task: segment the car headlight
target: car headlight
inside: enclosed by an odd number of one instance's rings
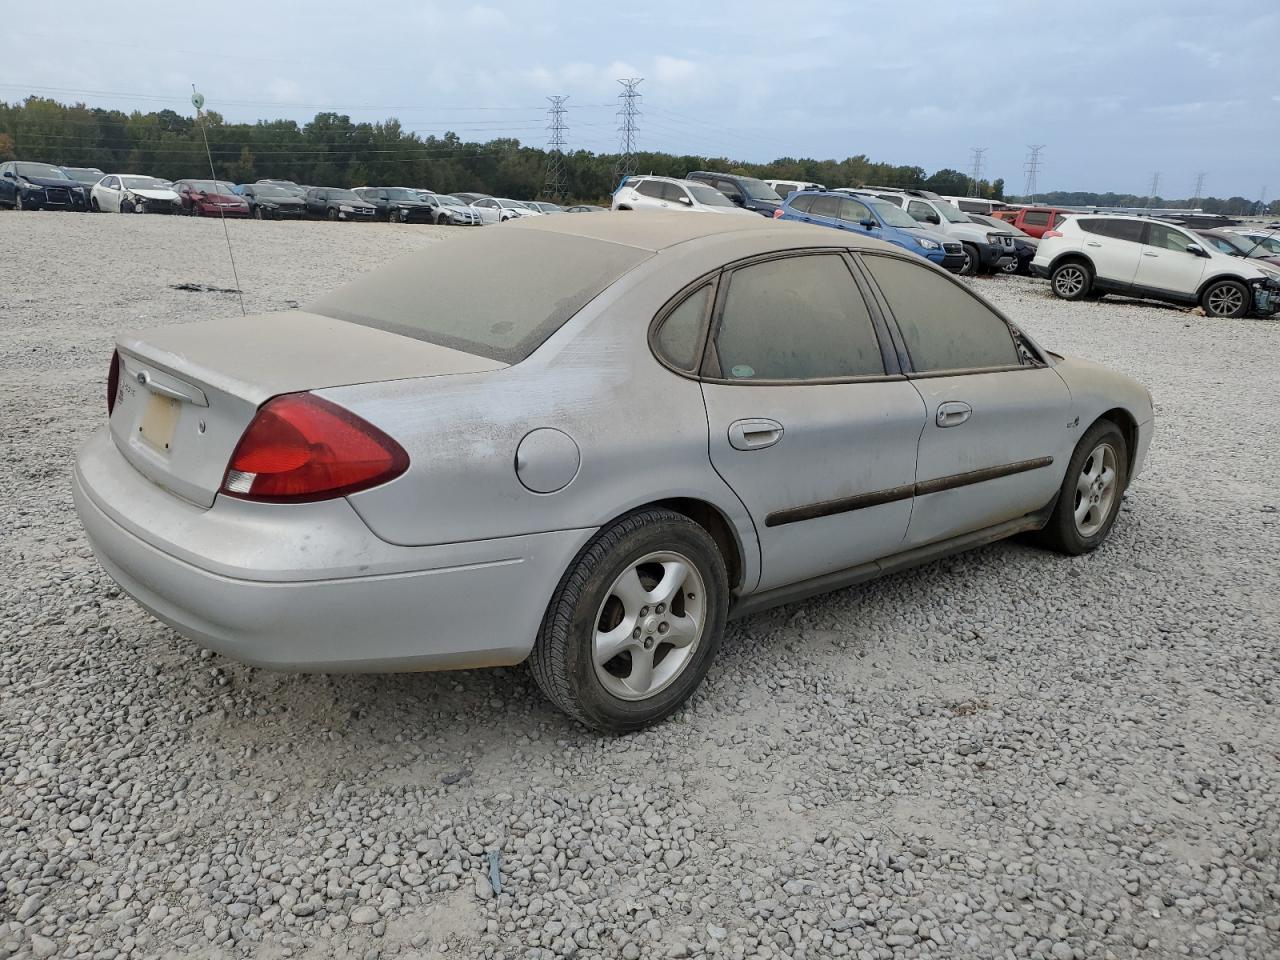
[[[990,244],[994,245],[999,243],[999,234],[994,232],[986,234],[987,242]]]
[[[942,245],[937,242],[927,238],[917,238],[917,242],[922,249],[930,250],[939,249]]]
[[[45,189],[43,186],[24,180],[21,185],[25,189],[31,191],[42,191]]]
[[[343,212],[353,212],[355,208],[351,205],[347,204],[343,204],[339,206],[339,210]]]

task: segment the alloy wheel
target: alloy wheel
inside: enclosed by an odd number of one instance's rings
[[[672,684],[693,659],[704,632],[706,621],[706,589],[694,562],[679,553],[665,551],[647,554],[628,566],[614,581],[595,618],[592,654],[596,677],[608,692],[619,699],[635,701],[650,698]]]
[[[1224,284],[1212,290],[1207,299],[1208,312],[1215,316],[1231,317],[1237,315],[1242,308],[1244,295],[1239,288],[1228,284]]]
[[[1054,281],[1055,290],[1061,297],[1068,298],[1078,295],[1084,289],[1086,278],[1082,268],[1074,266],[1065,266],[1058,271]]]
[[[1117,492],[1117,453],[1110,443],[1105,442],[1098,445],[1084,462],[1076,485],[1074,505],[1074,517],[1076,528],[1081,536],[1087,538],[1094,536],[1102,528],[1110,514]]]

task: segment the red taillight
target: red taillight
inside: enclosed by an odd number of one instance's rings
[[[116,399],[119,381],[120,365],[120,359],[118,353],[114,351],[110,362],[107,383],[107,400],[108,412],[109,418],[113,411]]]
[[[1059,238],[1063,236],[1061,232],[1054,230],[1047,230],[1042,235],[1042,239]]]
[[[773,212],[772,217],[775,219],[779,219],[783,217],[784,213],[783,209],[780,207]]]
[[[282,502],[314,501],[345,495],[394,479],[406,470],[410,461],[404,449],[385,433],[343,408],[309,393],[279,395],[262,406],[236,446],[219,492],[242,499]]]

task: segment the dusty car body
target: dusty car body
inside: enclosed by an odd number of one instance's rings
[[[875,240],[759,217],[699,217],[657,213],[644,217],[538,217],[435,244],[296,311],[183,325],[119,336],[108,391],[110,419],[79,451],[73,485],[77,510],[102,565],[143,606],[187,636],[242,661],[283,669],[382,671],[510,665],[532,656],[534,675],[556,704],[598,729],[634,729],[676,710],[705,674],[726,620],[1025,531],[1043,529],[1055,546],[1077,554],[1101,544],[1151,439],[1152,409],[1148,391],[1123,375],[1044,351],[974,293],[927,263]]]

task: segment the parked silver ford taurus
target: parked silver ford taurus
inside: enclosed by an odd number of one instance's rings
[[[102,566],[142,605],[183,634],[239,660],[283,669],[384,671],[530,663],[542,690],[570,715],[601,730],[631,730],[665,717],[691,695],[710,665],[728,618],[864,580],[1023,531],[1036,531],[1048,546],[1077,555],[1103,542],[1152,437],[1151,398],[1142,385],[1099,366],[1046,352],[970,289],[930,265],[887,244],[763,217],[620,216],[535,218],[433,245],[297,311],[174,326],[119,337],[108,386],[109,424],[89,438],[75,465],[75,504]]]

